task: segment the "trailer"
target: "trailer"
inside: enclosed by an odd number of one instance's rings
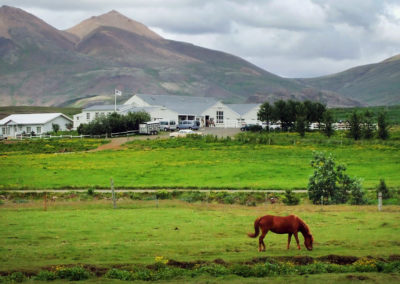
[[[149,121],[151,122],[146,122],[142,124],[139,124],[139,134],[156,135],[159,133],[160,129],[160,122],[158,121]]]

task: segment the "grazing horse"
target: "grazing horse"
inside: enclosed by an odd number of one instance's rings
[[[254,223],[255,233],[248,233],[248,237],[254,238],[258,236],[261,228],[262,233],[259,238],[259,251],[265,251],[265,244],[263,240],[268,231],[271,231],[278,234],[288,234],[288,238],[287,249],[289,249],[292,234],[294,235],[296,240],[298,249],[300,250],[300,246],[298,236],[299,230],[303,235],[305,241],[304,244],[308,250],[313,250],[313,243],[314,239],[306,223],[298,217],[294,215],[283,217],[277,216],[267,215],[262,217],[257,218]]]

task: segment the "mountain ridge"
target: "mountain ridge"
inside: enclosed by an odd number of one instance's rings
[[[313,99],[331,106],[358,106],[362,105],[359,101],[343,97],[332,91],[323,91],[297,80],[282,78],[250,63],[237,56],[197,46],[192,44],[164,39],[140,23],[130,19],[115,11],[87,19],[65,31],[58,30],[32,15],[18,8],[3,6],[0,10],[1,21],[16,14],[18,19],[7,19],[11,23],[18,20],[16,25],[7,24],[5,37],[0,37],[0,104],[5,105],[66,105],[85,106],[98,103],[112,103],[114,87],[125,91],[121,100],[127,99],[134,93],[168,94],[202,96],[211,96],[228,103],[233,103],[274,101],[280,99],[291,99],[298,100]],[[107,96],[110,101],[104,101]]]

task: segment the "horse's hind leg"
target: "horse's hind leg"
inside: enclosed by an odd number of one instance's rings
[[[266,231],[262,231],[262,233],[259,238],[259,252],[267,250],[266,249],[266,248],[265,244],[263,240],[268,232],[268,230]]]
[[[300,247],[298,236],[298,234],[296,231],[294,234],[297,244],[298,250],[302,249]]]
[[[292,235],[292,233],[290,233],[289,232],[288,237],[287,249],[289,249]]]

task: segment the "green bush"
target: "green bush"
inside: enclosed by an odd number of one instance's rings
[[[234,274],[243,277],[249,277],[253,276],[253,272],[252,267],[247,265],[236,264],[232,266],[230,270],[232,274]]]
[[[111,279],[127,280],[126,281],[132,280],[132,273],[128,271],[124,270],[114,269],[110,269],[105,275],[106,278]]]
[[[90,273],[82,267],[78,266],[74,267],[66,268],[61,269],[56,272],[57,276],[62,279],[67,279],[71,281],[76,281],[88,279],[90,277]]]
[[[377,197],[379,192],[383,193],[382,194],[382,199],[389,199],[391,196],[391,194],[386,184],[384,179],[380,179],[380,182],[376,190],[377,195]]]
[[[287,205],[298,205],[300,203],[300,199],[292,190],[288,189],[286,189],[283,197],[282,202]]]
[[[44,271],[40,271],[35,277],[35,280],[46,281],[50,281],[54,280],[58,278],[55,272],[46,270],[42,270]]]
[[[210,264],[212,265],[208,265],[202,266],[195,270],[200,274],[202,274],[206,273],[210,275],[215,277],[229,274],[230,273],[229,269],[222,265],[214,264]]]
[[[6,282],[10,282],[12,283],[16,282],[19,283],[23,282],[26,278],[24,274],[20,272],[13,272],[13,273],[9,275],[6,279]]]

